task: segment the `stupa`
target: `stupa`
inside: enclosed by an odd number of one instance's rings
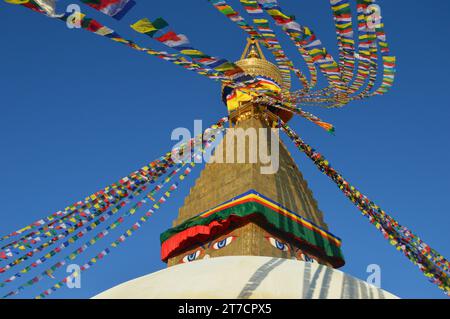
[[[249,75],[259,80],[250,88],[222,87],[222,98],[228,109],[231,128],[217,147],[214,156],[215,162],[207,163],[186,199],[172,228],[161,234],[161,259],[167,263],[168,268],[127,282],[105,291],[93,298],[303,298],[397,298],[392,294],[337,270],[345,264],[341,249],[341,240],[330,231],[308,185],[284,144],[271,129],[279,116],[287,123],[292,114],[258,102],[255,98],[259,89],[276,93],[289,86],[280,70],[266,59],[257,41],[250,38],[241,59],[236,63]],[[252,153],[252,144],[264,148],[275,162],[266,163]],[[236,132],[244,133],[245,144],[237,142],[239,136]],[[240,153],[246,160],[240,162],[236,159]],[[257,133],[255,138],[251,135],[252,130]]]

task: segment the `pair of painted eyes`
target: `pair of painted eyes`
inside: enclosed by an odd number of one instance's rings
[[[267,238],[271,244],[271,245],[280,250],[285,252],[289,251],[289,245],[276,239],[272,237],[267,237]],[[317,260],[305,254],[303,254],[304,260],[307,262],[314,263],[318,263]]]
[[[290,251],[289,250],[289,247],[287,243],[282,242],[272,237],[266,237],[272,246],[273,246],[281,251],[286,252]]]
[[[289,247],[288,244],[282,242],[272,237],[267,237],[267,238],[271,244],[271,245],[280,250],[285,252],[289,251]],[[319,262],[315,259],[306,254],[303,254],[303,257],[305,262],[313,263],[317,263]]]
[[[236,237],[232,236],[230,236],[226,238],[216,242],[212,245],[213,250],[218,250],[223,248],[229,245]],[[185,263],[191,262],[196,260],[200,257],[201,253],[201,250],[198,250],[193,253],[185,256],[183,257],[182,262]]]

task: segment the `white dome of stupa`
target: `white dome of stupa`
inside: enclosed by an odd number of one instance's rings
[[[200,260],[170,267],[154,273],[131,280],[103,292],[93,298],[98,299],[151,299],[156,298],[179,299],[232,299],[236,298],[277,299],[281,298],[292,299],[395,299],[399,298],[390,293],[346,274],[341,271],[316,263],[311,263],[292,259],[254,256],[228,256]]]

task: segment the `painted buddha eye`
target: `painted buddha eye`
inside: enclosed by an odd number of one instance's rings
[[[213,249],[218,250],[223,248],[229,245],[235,238],[235,236],[231,236],[222,240],[215,242],[212,246]]]
[[[304,260],[307,262],[314,263],[318,263],[316,259],[313,258],[306,254],[302,255],[304,256]]]
[[[289,246],[285,243],[278,240],[272,237],[267,237],[271,245],[280,250],[285,252],[289,251]]]
[[[198,250],[193,253],[190,254],[183,257],[182,262],[184,263],[188,263],[194,261],[199,258],[200,254],[201,254],[201,250]]]

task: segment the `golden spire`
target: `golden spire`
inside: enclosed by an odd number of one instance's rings
[[[270,78],[281,86],[283,85],[283,80],[282,75],[278,67],[267,60],[264,55],[259,44],[258,40],[252,38],[247,40],[247,44],[241,57],[241,59],[235,63],[244,70],[246,74],[253,76],[264,76]]]
[[[259,44],[258,40],[257,40],[253,38],[249,38],[248,40],[247,38],[247,44],[241,57],[241,61],[243,59],[254,58],[266,60],[266,59],[263,53]]]
[[[258,53],[255,48],[255,46],[253,46],[250,51],[247,57],[250,58],[260,58],[259,54]]]

